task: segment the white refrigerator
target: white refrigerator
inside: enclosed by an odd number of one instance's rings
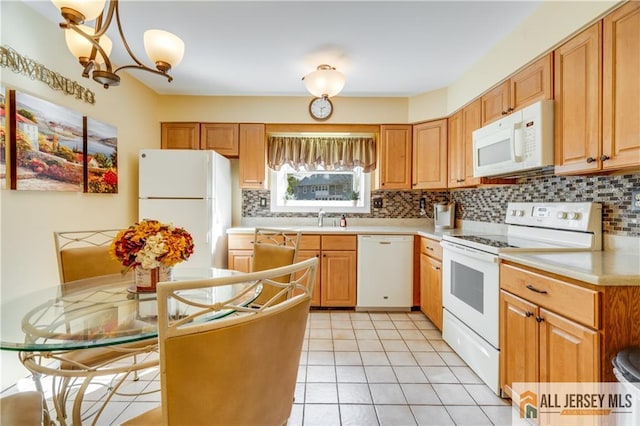
[[[227,230],[231,225],[231,173],[229,160],[214,151],[194,150],[175,150],[145,149],[139,153],[139,219],[154,219],[183,228],[191,234],[194,240],[194,252],[187,261],[179,263],[176,268],[193,268],[210,267],[227,268]]]

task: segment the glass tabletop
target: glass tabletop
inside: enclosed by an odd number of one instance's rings
[[[10,300],[3,301],[0,307],[0,349],[19,351],[52,351],[91,348],[133,342],[157,337],[157,302],[155,293],[137,293],[131,277],[116,274],[68,283],[47,288]],[[226,300],[244,291],[249,284],[242,283],[179,292],[184,298],[210,304]],[[174,280],[200,279],[229,276],[240,272],[221,269],[186,269],[174,270]],[[169,309],[171,317],[179,318],[187,313],[186,305],[175,302]],[[247,305],[254,301],[260,293],[256,290],[243,295],[238,304]],[[213,312],[207,320],[223,317],[233,311]]]

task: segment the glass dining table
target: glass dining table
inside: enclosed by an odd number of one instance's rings
[[[91,380],[98,376],[113,376],[105,402],[94,418],[94,423],[108,402],[126,380],[137,377],[137,371],[158,366],[158,356],[144,356],[158,351],[157,302],[155,293],[137,292],[131,276],[116,274],[55,285],[11,300],[3,300],[0,306],[0,349],[17,352],[21,362],[32,373],[37,389],[42,392],[41,375],[52,377],[51,393],[59,424],[67,424],[67,401],[73,398],[72,425],[82,424],[82,400]],[[190,301],[211,305],[234,298],[236,305],[248,306],[259,296],[261,287],[252,287],[250,282],[180,291],[180,296]],[[199,269],[174,269],[173,280],[203,279],[229,276],[240,272],[215,268]],[[189,305],[174,300],[167,313],[171,319],[180,319],[189,314]],[[232,308],[213,311],[204,320],[215,320],[233,313]]]

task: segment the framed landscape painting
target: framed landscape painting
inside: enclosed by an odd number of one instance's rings
[[[86,155],[85,159],[86,163],[87,176],[86,183],[86,192],[93,193],[118,193],[117,156],[117,128],[112,125],[98,121],[89,117],[86,121],[87,144],[85,149]]]
[[[11,90],[9,96],[15,96],[15,111],[11,111],[11,120],[15,119],[15,138],[11,143],[15,143],[17,157],[10,162],[15,171],[16,180],[11,182],[12,189],[24,190],[63,191],[83,192],[84,135],[83,118],[80,113],[24,93]]]

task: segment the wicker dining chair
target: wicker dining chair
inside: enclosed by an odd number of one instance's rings
[[[161,375],[161,406],[126,422],[127,426],[156,424],[173,425],[284,425],[292,409],[297,374],[315,278],[318,259],[313,258],[292,265],[268,270],[211,279],[160,283],[158,287],[158,317]],[[193,314],[171,321],[169,307],[179,302],[187,305],[190,301],[180,297],[179,291],[188,290],[235,283],[253,283],[247,291],[253,291],[258,286],[273,287],[283,295],[295,294],[278,304],[276,296],[258,308],[246,308],[236,305],[233,300],[215,303],[210,306],[198,304]],[[227,309],[236,312],[221,319],[207,321],[206,317],[213,312]],[[281,276],[298,277],[283,283],[278,280]]]

